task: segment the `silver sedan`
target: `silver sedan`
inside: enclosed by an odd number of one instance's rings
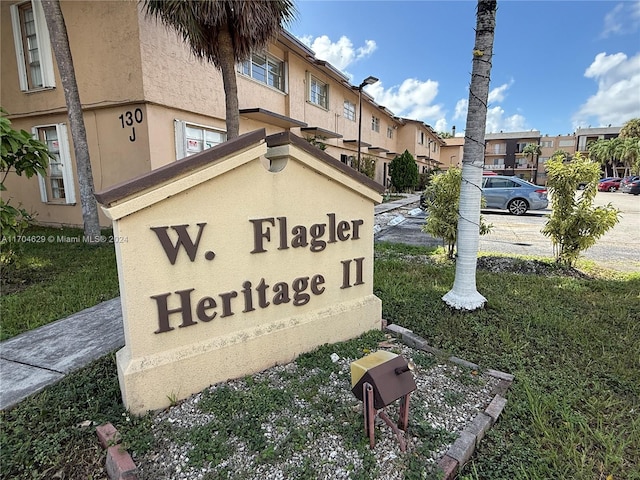
[[[506,209],[513,215],[522,215],[529,210],[539,210],[546,209],[548,205],[547,191],[545,187],[541,187],[514,176],[505,176],[495,175],[483,177],[482,190],[483,196],[486,202],[485,208]]]

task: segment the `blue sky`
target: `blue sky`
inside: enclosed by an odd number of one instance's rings
[[[487,126],[487,132],[539,130],[543,135],[572,134],[577,127],[622,126],[628,119],[640,117],[640,1],[554,1],[498,0]],[[379,82],[364,89],[377,101],[399,116],[425,121],[438,131],[450,131],[454,124],[458,133],[464,131],[476,17],[476,2],[464,0],[452,1],[380,1],[297,0],[298,17],[286,28],[315,51],[318,58],[328,61],[351,78],[351,83],[357,85],[369,75],[379,78]]]

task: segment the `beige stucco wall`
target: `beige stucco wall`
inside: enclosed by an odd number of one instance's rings
[[[137,8],[135,2],[96,1],[60,1],[67,28],[82,105],[95,106],[125,101],[131,102],[142,99],[142,77],[137,30]],[[18,82],[17,63],[11,22],[10,5],[21,2],[1,1],[0,6],[1,37],[2,43],[1,104],[10,114],[17,115],[34,112],[45,112],[58,109],[66,110],[64,94],[55,59],[52,53],[56,88],[25,93],[20,91]]]
[[[125,330],[125,348],[118,353],[119,376],[125,404],[134,414],[168,406],[170,398],[181,399],[214,383],[241,376],[291,360],[301,353],[320,345],[350,338],[370,329],[380,328],[381,303],[373,294],[373,206],[379,195],[339,172],[314,159],[307,153],[293,149],[302,162],[291,156],[282,171],[273,172],[266,170],[258,154],[267,149],[263,145],[168,183],[169,188],[182,188],[180,181],[193,182],[188,189],[170,195],[159,188],[148,192],[162,201],[146,202],[144,193],[118,202],[109,209],[115,219],[114,234],[122,239],[116,245]],[[193,262],[182,249],[172,265],[152,228],[185,225],[194,241],[200,228],[196,224],[205,224]],[[313,252],[310,246],[294,248],[292,237],[304,226],[310,234],[312,224],[324,224],[327,230],[319,239],[330,241],[331,215],[335,215],[335,223],[348,222],[350,238],[325,245],[321,251]],[[170,313],[164,327],[160,320],[159,307],[165,300],[168,310],[180,308],[180,291],[190,290],[193,323],[187,325],[181,312]],[[323,278],[314,294],[309,285],[300,293],[309,294],[308,303],[294,305],[294,284],[297,278]],[[206,312],[216,316],[207,322],[198,317],[197,304],[203,297],[210,297],[218,304]],[[276,284],[287,283],[291,300],[277,305]],[[269,305],[260,305],[258,290],[262,280],[267,284],[265,297]],[[358,285],[354,259],[362,259],[362,282]],[[230,292],[237,292],[229,300],[226,315],[223,297]],[[346,289],[344,261],[351,261]],[[175,241],[175,232],[168,228],[169,236]],[[282,236],[288,248],[282,248]],[[357,224],[358,238],[353,235]]]
[[[142,103],[114,108],[95,109],[84,112],[84,120],[91,161],[95,192],[115,184],[149,171],[150,165],[146,107]],[[13,204],[21,203],[27,211],[36,212],[35,222],[48,225],[82,225],[82,216],[73,142],[66,114],[61,114],[12,119],[12,127],[17,130],[23,129],[30,132],[32,128],[60,123],[67,125],[69,152],[71,157],[76,203],[72,205],[41,202],[37,177],[29,179],[12,173],[6,179],[7,192],[3,192],[3,198],[11,198]],[[119,116],[136,110],[140,108],[142,122],[123,127]],[[110,226],[111,222],[100,211],[100,224],[105,227]],[[135,138],[131,129],[135,127]]]

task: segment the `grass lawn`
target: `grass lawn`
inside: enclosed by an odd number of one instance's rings
[[[82,230],[67,228],[52,228],[32,227],[23,235],[37,242],[21,242],[21,252],[14,264],[2,269],[1,275],[0,318],[0,340],[5,340],[20,333],[39,327],[119,295],[114,245],[108,244],[96,247],[79,242],[74,244],[70,240],[82,237]]]
[[[590,270],[590,278],[560,275],[545,276],[477,271],[478,290],[488,298],[488,306],[479,312],[461,313],[448,309],[440,299],[452,287],[455,266],[422,248],[393,245],[376,245],[374,292],[383,300],[383,317],[413,330],[433,345],[466,360],[513,374],[517,377],[507,394],[508,403],[499,421],[489,432],[460,476],[462,480],[483,479],[640,479],[640,279],[640,275]],[[1,415],[0,444],[0,478],[104,478],[104,453],[98,448],[94,430],[84,421],[112,422],[133,448],[142,449],[149,441],[150,417],[128,417],[121,402],[113,354],[73,374]],[[95,248],[76,245],[50,243],[27,246],[11,279],[18,280],[22,271],[28,276],[12,294],[3,287],[0,313],[3,339],[117,295],[117,277],[112,247]],[[32,302],[39,307],[26,308]]]

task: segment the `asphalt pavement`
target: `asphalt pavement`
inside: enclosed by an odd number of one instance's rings
[[[601,206],[610,204],[620,211],[620,222],[597,240],[596,244],[584,252],[581,256],[614,270],[640,272],[640,197],[618,192],[598,192],[594,205]],[[554,249],[550,238],[543,235],[541,231],[547,221],[547,217],[552,211],[548,208],[540,211],[529,211],[521,216],[514,216],[505,211],[489,209],[481,211],[484,219],[493,226],[491,233],[480,237],[479,248],[480,253],[494,253],[554,258]],[[427,215],[424,211],[414,216],[408,215],[409,205],[404,213],[405,220],[396,225],[384,227],[376,236],[376,242],[391,242],[425,246],[443,245],[441,240],[436,240],[421,230]]]

